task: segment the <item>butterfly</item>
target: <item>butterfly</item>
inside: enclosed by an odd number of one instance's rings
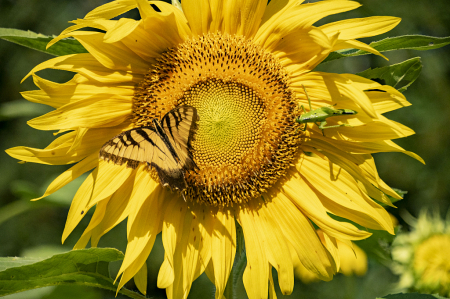
[[[152,119],[153,126],[147,126],[135,128],[125,131],[114,137],[103,145],[99,153],[100,158],[106,161],[121,165],[125,164],[134,169],[141,163],[145,163],[156,170],[162,185],[168,186],[173,190],[179,190],[184,197],[183,191],[188,187],[185,178],[185,171],[198,169],[192,157],[191,148],[191,142],[197,128],[198,115],[197,110],[193,107],[184,105],[173,109],[164,115],[161,121],[157,118]]]

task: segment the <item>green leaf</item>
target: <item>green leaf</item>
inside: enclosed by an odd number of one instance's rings
[[[398,294],[391,294],[381,298],[376,298],[379,299],[437,299],[435,298],[441,299],[445,299],[445,297],[442,297],[437,295],[425,294],[413,293],[409,293],[403,294],[405,293],[400,293]]]
[[[68,284],[76,285],[91,286],[107,289],[116,292],[117,288],[110,277],[108,268],[110,262],[122,260],[124,256],[122,252],[111,248],[92,248],[81,250],[74,250],[66,253],[55,255],[49,259],[39,260],[24,258],[0,258],[0,292],[0,296],[6,295],[28,290],[49,286]],[[145,298],[145,296],[123,289],[119,292],[132,298]]]
[[[6,102],[0,104],[0,121],[7,121],[15,118],[24,117],[35,117],[46,113],[50,111],[48,108],[43,105],[35,104],[37,103],[28,102],[22,99],[18,100],[14,100]]]
[[[377,81],[382,84],[386,84],[398,89],[400,92],[404,92],[418,77],[422,69],[422,63],[419,56],[396,64],[384,67],[376,68],[370,68],[360,73],[357,73],[357,75],[370,79]]]
[[[17,29],[7,28],[0,28],[0,38],[23,46],[40,51],[53,55],[58,56],[81,53],[87,53],[87,50],[76,40],[72,38],[63,39],[46,50],[47,44],[55,37],[48,36],[41,34],[35,33],[31,31],[26,31]]]
[[[41,258],[32,258],[12,257],[3,257],[1,258],[0,259],[0,273],[7,269],[15,267],[18,267],[27,265],[32,264],[38,262],[42,260]],[[0,284],[1,286],[1,281]]]
[[[370,46],[374,48],[380,52],[384,52],[396,50],[401,50],[405,49],[414,50],[419,50],[423,51],[427,50],[436,49],[450,44],[450,37],[435,37],[420,35],[406,35],[404,36],[392,37],[370,43]],[[342,58],[356,56],[372,54],[366,51],[353,49],[346,49],[333,52],[321,63],[323,63]]]

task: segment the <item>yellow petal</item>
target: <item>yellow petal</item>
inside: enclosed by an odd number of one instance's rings
[[[292,9],[293,7],[298,6],[304,2],[304,0],[292,0],[288,1],[282,0],[273,0],[268,3],[268,4],[266,8],[261,22],[261,26],[265,24],[267,21],[274,22],[276,21],[288,11]]]
[[[74,250],[81,249],[85,248],[92,234],[92,230],[101,222],[105,214],[107,205],[109,201],[110,197],[108,197],[98,203],[96,207],[95,211],[90,221],[88,226],[85,230],[80,238],[74,247]]]
[[[328,215],[318,196],[304,180],[304,179],[299,176],[292,173],[289,181],[284,184],[282,189],[284,194],[294,202],[299,207],[302,212],[323,230],[331,236],[333,236],[337,238],[357,240],[366,238],[372,234],[360,230],[350,223],[340,222],[335,220]],[[297,167],[301,168],[301,162],[299,162]]]
[[[205,207],[194,204],[193,206],[188,206],[188,210],[185,215],[181,230],[178,232],[182,235],[178,238],[174,255],[174,282],[167,290],[168,297],[177,298],[187,298],[191,287],[194,280],[203,272],[210,260],[211,254],[210,250],[211,240],[207,235],[205,226],[200,225],[205,216]]]
[[[333,47],[332,51],[335,51],[343,49],[357,49],[369,52],[370,53],[380,56],[387,60],[389,60],[388,58],[375,49],[368,45],[362,42],[355,40],[345,40],[343,41],[338,41]]]
[[[139,74],[145,74],[148,70],[150,66],[148,62],[144,61],[127,47],[120,42],[110,43],[106,43],[103,41],[104,33],[101,33],[89,31],[76,31],[69,35],[74,37],[104,66],[112,70],[118,70],[127,72],[131,72]]]
[[[372,156],[368,155],[367,159],[365,159],[364,163],[360,165],[360,167],[364,172],[366,177],[370,180],[372,180],[372,183],[385,193],[396,199],[400,199],[403,198],[399,195],[380,178],[376,169],[375,162]]]
[[[390,86],[384,86],[376,88],[385,92],[375,91],[367,91],[365,92],[372,102],[374,107],[377,111],[377,113],[382,114],[386,112],[392,111],[400,108],[412,105],[406,99],[404,95],[394,88]]]
[[[225,5],[223,13],[224,15],[224,21],[225,32],[232,34],[242,35],[248,38],[252,38],[254,36],[258,29],[268,1],[262,0],[232,0],[231,3],[229,2]]]
[[[271,18],[266,21],[259,29],[255,36],[255,41],[264,44],[265,42],[272,34],[280,32],[293,33],[304,28],[311,27],[314,23],[323,18],[330,15],[354,9],[360,6],[358,2],[343,0],[334,0],[332,1],[321,1],[314,3],[304,4],[302,5],[288,4],[286,9],[282,9],[278,12],[273,14]],[[282,4],[275,4],[276,8],[274,9],[279,9]],[[282,39],[284,36],[280,36]]]
[[[236,250],[236,230],[234,216],[229,208],[221,208],[216,213],[210,223],[213,227],[213,232],[211,238],[211,247],[213,248],[210,263],[213,268],[214,279],[212,280],[216,288],[215,297],[217,299],[221,298],[226,286],[234,262]]]
[[[111,19],[124,13],[136,7],[136,0],[118,0],[116,1],[112,1],[96,8],[88,13],[85,17],[85,19],[96,19],[98,18]]]
[[[377,120],[367,123],[362,126],[348,127],[339,127],[339,134],[349,140],[360,141],[368,141],[387,140],[401,138],[409,136],[415,134],[413,130],[401,124],[388,119],[380,115]],[[336,128],[331,128],[326,131],[330,130],[329,133],[337,132]],[[329,122],[330,125],[334,123]],[[326,134],[329,136],[331,134]]]
[[[144,263],[141,268],[136,274],[134,277],[134,281],[138,289],[142,294],[146,295],[147,285],[147,276],[148,272],[147,269],[147,265],[148,264]]]
[[[223,33],[242,35],[251,38],[256,33],[267,5],[267,1],[261,0],[232,0],[228,1],[220,0],[216,1],[200,0],[185,0],[182,4],[183,10],[194,34],[199,35],[209,32],[214,32],[219,31]]]
[[[75,131],[69,132],[57,138],[48,146],[44,149],[38,149],[26,147],[17,147],[6,150],[7,153],[13,157],[24,161],[36,163],[57,165],[70,164],[77,162],[88,156],[98,152],[102,145],[111,138],[124,130],[128,129],[128,124],[126,123],[115,127],[94,129],[90,129],[83,135],[78,134],[79,128]],[[81,140],[77,140],[77,138],[81,138]],[[74,147],[77,143],[79,145]]]
[[[337,242],[336,238],[332,237],[331,237],[319,229],[319,230],[316,231],[322,243],[326,248],[332,257],[335,262],[336,266],[336,271],[339,271],[341,264],[338,248]]]
[[[249,299],[254,299],[267,298],[268,292],[269,268],[269,263],[265,249],[260,247],[263,242],[260,229],[255,222],[255,218],[260,216],[251,208],[244,205],[236,211],[239,222],[242,227],[244,235],[247,255],[247,264],[243,276],[243,282]]]
[[[107,31],[103,38],[105,43],[113,43],[121,41],[124,38],[131,34],[136,28],[138,26],[142,23],[140,22],[132,19],[124,18],[120,18],[116,23],[115,21],[115,26],[111,29]]]
[[[143,74],[132,73],[131,71],[127,72],[108,69],[101,64],[89,53],[84,53],[82,54],[76,54],[57,57],[46,61],[33,68],[22,80],[22,82],[31,75],[41,70],[49,68],[63,70],[80,73],[84,76],[96,81],[104,83],[112,83],[129,82],[131,81],[137,83],[145,79]]]
[[[278,58],[280,59],[280,63],[292,74],[298,75],[299,74],[311,70],[325,58],[332,50],[333,46],[331,40],[319,30],[315,28],[309,28],[306,30],[299,30],[287,33],[279,32],[272,34],[265,42],[262,46],[274,54]]]
[[[89,174],[78,190],[73,199],[70,207],[66,222],[62,237],[63,244],[68,236],[78,224],[85,215],[87,211],[85,209],[90,199],[92,192],[93,186],[95,181],[93,176],[96,176],[98,172],[98,168],[95,168],[93,172]]]
[[[177,240],[181,239],[181,232],[183,225],[183,223],[187,209],[186,203],[175,197],[168,203],[167,210],[164,215],[162,234],[162,240],[165,252],[165,259],[160,269],[158,276],[158,288],[167,288],[173,283],[175,275],[174,272],[174,256],[176,248]]]
[[[76,130],[77,133],[71,146],[68,150],[67,153],[71,152],[77,149],[81,146],[83,146],[82,141],[86,135],[89,130],[90,129],[86,128],[81,127]]]
[[[128,235],[128,242],[124,260],[118,273],[117,278],[123,273],[118,288],[119,290],[128,281],[140,270],[147,259],[153,246],[156,236],[161,231],[162,219],[162,213],[158,212],[164,210],[166,202],[163,187],[158,184],[154,181],[150,179],[150,187],[143,192],[134,201],[133,194],[130,200],[139,208],[138,212],[134,216],[132,210],[128,219],[131,223]]]
[[[386,230],[392,234],[394,233],[392,223],[389,215],[384,208],[377,204],[360,191],[357,184],[352,176],[347,173],[344,169],[336,167],[330,168],[329,162],[323,159],[305,156],[298,170],[317,191],[316,193],[321,199],[324,206],[329,209],[335,214],[353,221],[369,228]],[[334,178],[331,181],[330,176]],[[347,211],[344,215],[344,211]]]
[[[258,229],[260,236],[261,243],[259,244],[259,248],[248,248],[247,255],[252,254],[248,252],[251,251],[260,250],[265,251],[269,262],[278,272],[278,279],[281,291],[285,295],[291,294],[293,289],[294,284],[293,265],[290,256],[290,252],[286,242],[287,241],[278,224],[278,215],[271,214],[274,204],[270,202],[265,203],[261,200],[254,199],[248,202],[248,206],[253,212],[254,217],[253,222]],[[244,235],[245,237],[245,228],[243,224]],[[285,236],[288,238],[291,236]]]
[[[392,29],[400,23],[401,19],[396,17],[377,16],[362,18],[348,19],[330,23],[318,27],[325,32],[329,37],[339,32],[339,40],[351,40],[378,35],[382,34]]]
[[[291,200],[282,193],[278,193],[272,200],[271,207],[271,212],[276,219],[283,234],[292,246],[301,262],[304,266],[318,277],[324,280],[331,280],[335,271],[333,262],[330,258],[317,236],[313,226],[301,211],[293,204]]]
[[[79,29],[86,27],[84,24],[77,24],[67,28],[58,36],[54,38],[46,45],[46,49],[50,48],[51,46],[55,44],[61,40],[65,38],[70,37],[68,34]],[[96,28],[95,26],[94,28]]]
[[[368,154],[383,152],[401,152],[410,156],[424,164],[425,164],[424,160],[416,154],[412,152],[407,151],[393,142],[389,140],[378,141],[374,142],[350,142],[342,140],[334,140],[333,144],[340,149],[351,153]]]
[[[340,13],[355,9],[362,5],[354,1],[340,0],[330,0],[328,1],[321,1],[314,3],[309,3],[300,5],[297,13],[296,18],[301,21],[297,26],[301,25],[302,26],[307,27],[311,26],[319,20],[323,18],[331,15]]]
[[[117,84],[102,84],[100,87],[97,82],[90,81],[78,74],[73,77],[70,81],[60,84],[45,80],[33,74],[33,78],[34,82],[41,90],[26,91],[21,93],[23,97],[32,102],[44,104],[57,108],[69,103],[81,100],[89,97],[95,94],[101,94],[118,95],[132,98],[134,94],[134,84],[127,84],[123,83]]]
[[[70,148],[69,148],[66,155],[79,155],[86,152],[98,152],[104,143],[106,142],[123,131],[131,129],[131,124],[126,122],[121,124],[117,126],[104,128],[78,128],[77,133]]]
[[[131,205],[130,198],[134,185],[136,170],[127,180],[113,195],[108,202],[106,209],[105,214],[100,224],[96,226],[92,232],[91,241],[91,246],[96,247],[101,237],[128,217],[129,213],[131,209]]]
[[[368,89],[375,89],[382,84],[354,75],[346,74],[337,74],[318,72],[311,72],[295,78],[292,78],[292,86],[303,90],[304,85],[313,103],[313,97],[316,97],[317,92],[320,92],[322,97],[326,97],[334,101],[339,102],[342,97],[352,100],[355,104],[359,106],[358,112],[362,110],[369,116],[375,119],[378,117],[372,103],[364,91]],[[301,92],[303,98],[304,92],[305,91]]]
[[[38,149],[21,146],[8,149],[6,153],[12,157],[23,161],[37,163],[45,164],[58,165],[69,164],[77,162],[84,158],[91,153],[87,151],[81,152],[77,154],[71,155],[67,155],[67,150],[70,148],[75,136],[76,136],[76,132],[70,132],[63,135],[54,140],[51,144],[44,149]]]
[[[101,160],[100,159],[98,169],[98,173],[94,175],[95,183],[92,193],[91,198],[86,208],[88,210],[95,205],[100,201],[105,198],[113,195],[113,193],[117,191],[117,189],[121,187],[130,176],[134,169],[123,166],[125,165],[120,166]]]
[[[174,279],[174,275],[173,264],[170,262],[173,262],[173,258],[168,258],[170,257],[166,254],[165,254],[163,263],[162,264],[158,273],[157,284],[158,288],[169,288],[173,283]],[[169,294],[168,297],[169,298],[170,298]],[[166,292],[167,293],[167,289]]]
[[[130,197],[131,208],[128,216],[127,225],[127,236],[129,236],[133,227],[135,220],[137,216],[141,211],[141,207],[146,200],[149,196],[154,197],[151,193],[158,192],[162,192],[161,190],[155,191],[160,185],[153,180],[147,169],[145,164],[140,164],[136,170],[136,175],[133,188],[132,193]]]
[[[173,47],[184,41],[188,37],[192,35],[191,30],[183,13],[179,9],[172,5],[159,1],[152,1],[148,2],[144,0],[136,0],[142,19],[143,25],[136,28],[138,31],[133,32],[133,39],[131,39],[125,44],[134,48],[134,44],[144,42],[141,46],[149,45],[148,49],[149,53],[152,57],[157,57],[168,48]],[[150,4],[157,7],[162,12],[156,12]],[[138,50],[140,56],[145,55],[143,51]],[[153,32],[150,38],[148,32]],[[152,53],[158,53],[158,55],[156,56]]]
[[[183,10],[193,34],[200,35],[209,32],[209,26],[213,19],[209,0],[186,0],[181,3]],[[218,0],[215,4],[220,7],[223,5],[223,1]],[[214,18],[218,18],[215,15]]]
[[[66,96],[58,97],[53,96],[56,90],[67,89],[72,89],[76,84],[74,77],[69,81],[65,83],[61,84],[50,81],[33,74],[33,83],[42,90],[37,90],[21,92],[21,95],[27,100],[32,102],[45,104],[56,108],[60,107],[70,102],[70,100]]]
[[[416,154],[415,153],[404,150],[404,149],[396,144],[392,141],[390,140],[386,140],[385,143],[388,146],[393,149],[395,149],[392,151],[396,151],[401,152],[408,155],[422,163],[425,164],[425,162],[421,157]]]
[[[213,218],[213,214],[211,210],[206,208],[202,205],[194,205],[193,208],[194,220],[196,219],[198,222],[197,226],[198,228],[198,234],[193,239],[200,237],[199,247],[198,251],[199,255],[197,264],[193,266],[195,266],[194,276],[194,280],[200,276],[206,269],[207,266],[210,262],[212,254],[211,250],[212,246],[212,242],[213,226],[210,224],[214,221]]]
[[[318,138],[313,138],[303,144],[306,146],[310,146],[321,149],[320,153],[327,157],[329,161],[338,165],[344,169],[358,182],[358,186],[361,191],[373,198],[388,205],[393,206],[388,197],[381,191],[376,188],[380,188],[379,184],[372,173],[368,173],[359,167],[365,163],[366,159],[370,159],[371,155],[355,155],[342,151],[336,147],[322,139],[323,140],[318,140]],[[315,149],[307,151],[315,152],[317,153]]]
[[[67,104],[57,109],[42,116],[33,119],[27,122],[32,127],[41,130],[74,129],[81,127],[89,128],[102,127],[110,127],[123,123],[131,113],[132,103],[131,98],[118,96],[106,97],[103,94],[95,95],[86,99]]]
[[[60,175],[54,180],[52,182],[48,187],[44,194],[40,197],[32,200],[35,201],[41,199],[55,192],[77,178],[81,175],[97,166],[99,161],[97,153],[94,153],[84,159],[64,172]]]
[[[344,243],[338,241],[338,245],[339,251],[341,258],[342,267],[340,272],[345,275],[350,276],[354,274],[359,275],[364,275],[367,271],[368,265],[367,256],[365,252],[360,248],[353,243],[351,247]]]

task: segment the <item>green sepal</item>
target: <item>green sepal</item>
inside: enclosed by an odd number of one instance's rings
[[[61,40],[57,43],[46,49],[47,44],[51,41],[54,37],[36,33],[35,32],[9,28],[0,28],[0,38],[29,48],[53,55],[58,56],[73,54],[84,53],[88,53],[88,51],[76,40],[72,38],[68,38]]]
[[[416,57],[407,60],[400,63],[374,69],[370,68],[364,71],[356,74],[369,79],[374,80],[384,85],[388,85],[398,89],[400,92],[404,92],[419,76],[423,66],[420,57]]]
[[[58,254],[46,259],[12,258],[0,258],[0,296],[3,296],[29,290],[48,286],[63,285],[75,285],[92,286],[110,290],[116,292],[117,288],[110,276],[109,271],[109,263],[124,259],[123,253],[113,248],[89,248],[91,249],[75,250],[62,254]],[[119,292],[132,298],[145,298],[145,296],[123,289]]]
[[[391,189],[395,191],[399,196],[401,196],[402,199],[404,198],[404,195],[408,193],[408,191],[404,191],[397,188],[392,188],[391,186]],[[386,194],[393,204],[394,203],[400,200],[401,200],[401,199],[397,199],[392,197],[391,196]]]
[[[391,37],[370,43],[369,45],[380,52],[384,52],[398,50],[403,50],[407,49],[412,50],[420,50],[422,51],[436,49],[450,44],[450,37],[435,37],[420,35],[403,35],[405,36]],[[365,55],[372,54],[366,51],[353,49],[345,49],[333,52],[321,63],[323,63],[342,58],[349,57]]]

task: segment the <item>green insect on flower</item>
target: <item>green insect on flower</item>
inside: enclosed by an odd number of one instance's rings
[[[319,109],[312,110],[311,103],[310,99],[305,87],[302,85],[308,100],[310,111],[307,113],[303,105],[299,108],[304,112],[300,116],[296,118],[296,122],[301,124],[305,124],[303,131],[305,131],[307,126],[305,125],[308,123],[313,123],[317,125],[322,132],[324,136],[324,129],[339,127],[343,126],[352,127],[351,125],[345,124],[341,124],[337,125],[327,126],[327,122],[326,119],[330,117],[344,115],[354,115],[358,112],[350,109],[335,109],[331,106],[318,108]]]

